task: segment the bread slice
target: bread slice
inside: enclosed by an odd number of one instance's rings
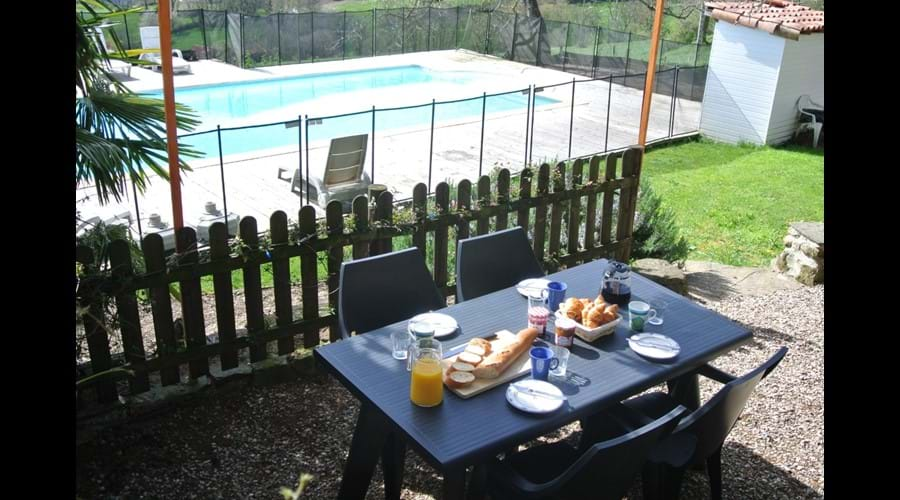
[[[488,340],[481,338],[476,338],[469,341],[469,347],[481,347],[485,353],[479,355],[483,357],[489,355],[492,349],[492,344]],[[476,351],[469,351],[474,353],[478,354]]]
[[[477,345],[468,345],[465,350],[465,351],[482,357],[486,357],[487,353],[483,346]]]
[[[446,384],[450,387],[457,388],[464,387],[469,385],[475,380],[475,376],[471,372],[459,371],[454,371],[448,376],[446,380]]]
[[[467,351],[460,354],[457,358],[457,360],[477,367],[482,361],[483,357],[473,353]]]
[[[460,361],[456,361],[450,366],[449,371],[451,373],[456,371],[465,372],[473,372],[477,368],[473,365]]]

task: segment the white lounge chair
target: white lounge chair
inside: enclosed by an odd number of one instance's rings
[[[145,26],[140,28],[141,43],[143,50],[160,50],[160,45],[159,26]],[[182,52],[178,49],[173,49],[172,61],[174,73],[192,73],[190,65],[184,58]],[[140,59],[154,64],[150,68],[159,71],[162,64],[160,52],[150,52],[141,54]]]
[[[173,49],[172,61],[173,67],[173,73],[192,73],[190,65],[183,57],[182,52],[178,49]],[[162,65],[161,54],[157,52],[158,53],[145,53],[140,55],[140,59],[152,63],[150,68],[157,71],[160,71]]]
[[[132,65],[126,61],[110,58],[105,61],[104,64],[107,70],[112,73],[117,73],[130,76],[131,69]],[[96,44],[103,49],[106,53],[108,55],[112,53],[109,48],[101,28],[109,26],[104,26],[97,28],[92,34]]]
[[[368,186],[372,184],[370,177],[365,171],[365,166],[368,138],[368,134],[357,135],[332,139],[323,177],[310,175],[309,181],[310,198],[323,208],[332,200],[338,200],[342,202],[346,210],[354,198],[361,194],[366,194]],[[294,171],[291,181],[291,192],[304,192],[307,181],[303,179],[299,168]],[[285,179],[280,176],[287,169],[279,169],[279,178]]]

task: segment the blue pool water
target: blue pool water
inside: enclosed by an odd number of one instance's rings
[[[462,72],[443,72],[428,70],[419,65],[375,69],[193,87],[176,90],[175,101],[189,106],[200,115],[201,123],[195,130],[208,132],[184,137],[183,143],[201,152],[204,158],[218,156],[218,139],[215,126],[266,111],[273,111],[330,95],[378,88],[397,87],[396,91],[401,92],[404,85],[435,83],[468,85],[477,96],[477,74]],[[222,154],[229,155],[298,144],[299,128],[278,124],[222,132]],[[327,119],[308,127],[309,140],[314,141],[355,134],[372,133],[372,112],[367,111],[359,114]],[[381,131],[402,127],[418,127],[429,124],[431,119],[431,104],[415,108],[377,112],[375,119],[376,130]],[[476,99],[437,105],[435,111],[435,122],[480,115],[482,111],[482,99]],[[492,113],[526,108],[528,96],[519,93],[487,97],[486,112]],[[537,95],[535,105],[552,103],[558,101]],[[161,92],[144,94],[152,97],[163,98]],[[302,141],[306,141],[306,130]]]

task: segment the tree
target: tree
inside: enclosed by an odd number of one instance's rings
[[[112,76],[108,68],[108,59],[120,59],[140,64],[134,57],[137,51],[125,52],[115,33],[111,31],[114,47],[109,54],[100,39],[103,35],[102,29],[111,25],[110,21],[120,21],[123,14],[138,12],[140,7],[121,11],[107,0],[76,0],[76,97],[75,101],[76,153],[76,185],[94,182],[100,203],[107,203],[111,197],[119,201],[126,190],[125,180],[131,180],[140,192],[145,192],[149,177],[146,168],[168,181],[164,100],[138,96]],[[191,131],[199,122],[189,108],[176,104],[176,122],[179,129]],[[183,158],[200,156],[196,151],[179,144],[179,168],[190,170]]]

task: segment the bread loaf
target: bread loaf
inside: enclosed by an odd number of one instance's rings
[[[457,360],[470,364],[474,366],[478,366],[483,360],[482,356],[477,355],[472,353],[468,351],[465,351],[458,356]]]
[[[478,354],[483,357],[489,355],[492,348],[492,344],[487,340],[483,338],[476,338],[469,341],[468,350],[478,355],[477,348],[483,349],[483,354]],[[475,350],[470,350],[469,348],[477,349]]]
[[[474,373],[477,378],[484,378],[491,379],[499,377],[518,357],[528,351],[539,334],[539,330],[532,328],[527,328],[522,330],[515,336],[517,338],[504,347],[494,352],[484,359],[475,369]]]

